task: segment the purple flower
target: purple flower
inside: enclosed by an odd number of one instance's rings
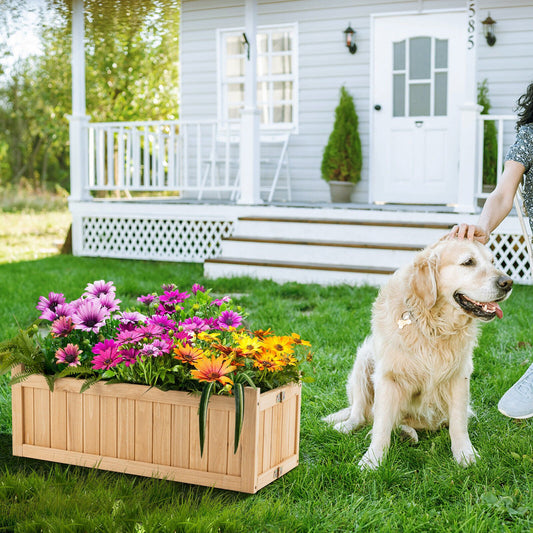
[[[115,293],[110,293],[106,294],[102,294],[98,299],[101,305],[107,309],[109,313],[119,310],[119,305],[117,305],[121,303],[121,300],[115,298]]]
[[[227,303],[232,299],[228,296],[224,296],[224,297],[220,299],[216,299],[211,302],[210,305],[215,305],[220,306],[224,304],[225,303]]]
[[[146,320],[146,316],[138,312],[123,312],[116,315],[120,322],[118,328],[120,332],[131,331],[135,329],[140,322],[144,322]]]
[[[118,353],[126,367],[128,367],[138,362],[139,350],[132,348],[127,349],[120,349]]]
[[[76,308],[72,303],[65,303],[57,305],[57,306],[55,310],[56,318],[63,317],[71,317],[71,316],[74,312]]]
[[[203,286],[196,283],[194,284],[193,285],[191,290],[195,296],[197,292],[205,292],[205,288]]]
[[[112,282],[106,282],[103,280],[99,280],[88,284],[85,290],[84,296],[93,296],[99,298],[105,295],[114,294],[116,290]]]
[[[168,331],[176,328],[176,322],[165,315],[153,315],[147,319],[147,325],[155,325],[163,328]]]
[[[161,304],[158,308],[157,312],[161,314],[170,313],[174,312],[181,302],[190,297],[190,295],[186,292],[180,292],[177,290],[173,290],[171,291],[165,291],[164,294],[159,297],[159,300]]]
[[[151,343],[143,346],[140,351],[140,355],[146,357],[157,357],[169,352],[164,349],[167,346],[161,341],[157,339]]]
[[[120,331],[117,336],[117,341],[120,345],[133,344],[138,342],[144,337],[144,333],[137,329],[132,330],[128,330]]]
[[[169,283],[171,284],[165,284],[161,287],[164,293],[165,292],[169,291],[173,291],[178,287],[173,283]]]
[[[95,333],[98,333],[101,327],[104,326],[105,322],[109,315],[107,309],[99,304],[98,300],[94,299],[87,299],[81,303],[73,315],[72,318],[75,328],[84,331],[91,331]]]
[[[51,337],[66,337],[74,328],[71,318],[66,316],[61,316],[55,320],[52,324],[51,329]]]
[[[194,316],[183,321],[178,324],[182,329],[186,331],[190,331],[196,333],[210,329],[210,325],[208,321],[202,318]]]
[[[66,302],[65,298],[63,294],[59,293],[50,292],[47,298],[43,296],[39,297],[38,303],[36,306],[37,310],[43,312],[39,318],[48,320],[53,321],[56,317],[56,313],[55,313],[57,306]]]
[[[242,317],[237,313],[231,310],[227,310],[222,312],[218,319],[218,323],[221,329],[228,329],[231,327],[237,328],[242,322]]]
[[[165,330],[161,326],[154,324],[150,324],[148,325],[139,327],[137,331],[139,331],[143,336],[144,337],[151,338],[160,336]]]
[[[95,371],[101,369],[106,370],[116,366],[122,361],[122,359],[118,352],[119,346],[116,342],[110,339],[107,339],[102,342],[95,345],[92,351],[96,355],[92,360],[92,367]]]
[[[151,304],[154,300],[155,299],[155,295],[151,294],[147,295],[141,296],[140,295],[137,299],[139,302],[147,305]]]
[[[63,362],[69,366],[77,366],[81,364],[79,357],[82,353],[78,346],[70,343],[64,348],[60,348],[56,351],[55,355],[58,364]]]
[[[174,335],[175,339],[183,343],[190,341],[194,338],[194,333],[190,331],[185,330],[183,331],[179,331],[174,333]]]

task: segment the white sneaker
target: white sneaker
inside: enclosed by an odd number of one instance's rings
[[[498,410],[506,416],[516,419],[525,419],[533,417],[533,363],[521,378],[503,395],[498,404]]]

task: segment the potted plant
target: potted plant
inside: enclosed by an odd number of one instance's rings
[[[308,343],[295,334],[280,336],[269,330],[251,331],[245,327],[246,313],[227,296],[216,298],[196,283],[190,291],[180,291],[173,285],[164,286],[161,292],[138,297],[140,307],[121,310],[113,283],[101,280],[89,284],[79,298],[68,302],[63,294],[52,292],[38,300],[39,319],[27,329],[0,345],[0,371],[12,370],[13,454],[22,456],[88,466],[246,492],[255,492],[298,464],[301,365],[308,357]]]
[[[349,202],[355,185],[361,178],[362,158],[361,143],[358,131],[358,119],[353,98],[343,86],[340,91],[340,101],[335,111],[335,119],[333,129],[323,153],[321,168],[321,177],[329,184],[332,203]]]

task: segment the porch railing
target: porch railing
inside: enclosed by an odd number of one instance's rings
[[[486,198],[495,184],[484,183],[484,150],[496,150],[496,180],[498,180],[503,169],[503,160],[507,147],[513,142],[514,128],[517,118],[513,115],[494,115],[486,114],[478,116],[477,170],[476,185],[476,198]],[[489,148],[485,146],[485,123],[488,121],[494,121],[496,129],[496,146]]]
[[[237,157],[230,137],[222,140],[217,137],[217,125],[215,121],[141,121],[137,122],[120,122],[88,123],[88,182],[87,186],[90,191],[124,191],[128,192],[173,191],[181,193],[196,193],[212,191],[221,192],[234,192],[236,184],[235,169],[229,164]]]

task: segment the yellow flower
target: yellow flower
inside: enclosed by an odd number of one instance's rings
[[[198,339],[206,342],[217,341],[220,335],[220,333],[215,333],[199,332],[197,336]]]
[[[223,385],[232,384],[233,382],[227,375],[235,370],[237,368],[231,365],[229,361],[222,356],[216,358],[212,355],[211,358],[203,357],[199,359],[194,363],[195,369],[190,372],[198,381],[211,382],[217,381]]]
[[[297,333],[292,333],[291,336],[293,339],[294,344],[304,345],[307,346],[311,346],[311,343],[302,339],[301,339],[300,335],[296,334]]]
[[[280,355],[293,353],[293,341],[292,337],[280,336],[270,336],[262,339],[262,346],[266,349],[274,352]]]
[[[242,351],[243,355],[253,355],[259,353],[261,350],[261,342],[259,338],[255,337],[251,337],[247,335],[234,335],[234,340],[238,343],[238,348]]]
[[[273,372],[281,370],[285,365],[285,364],[281,357],[275,353],[270,351],[263,351],[262,353],[255,356],[254,365],[256,367],[260,370],[266,370]]]

